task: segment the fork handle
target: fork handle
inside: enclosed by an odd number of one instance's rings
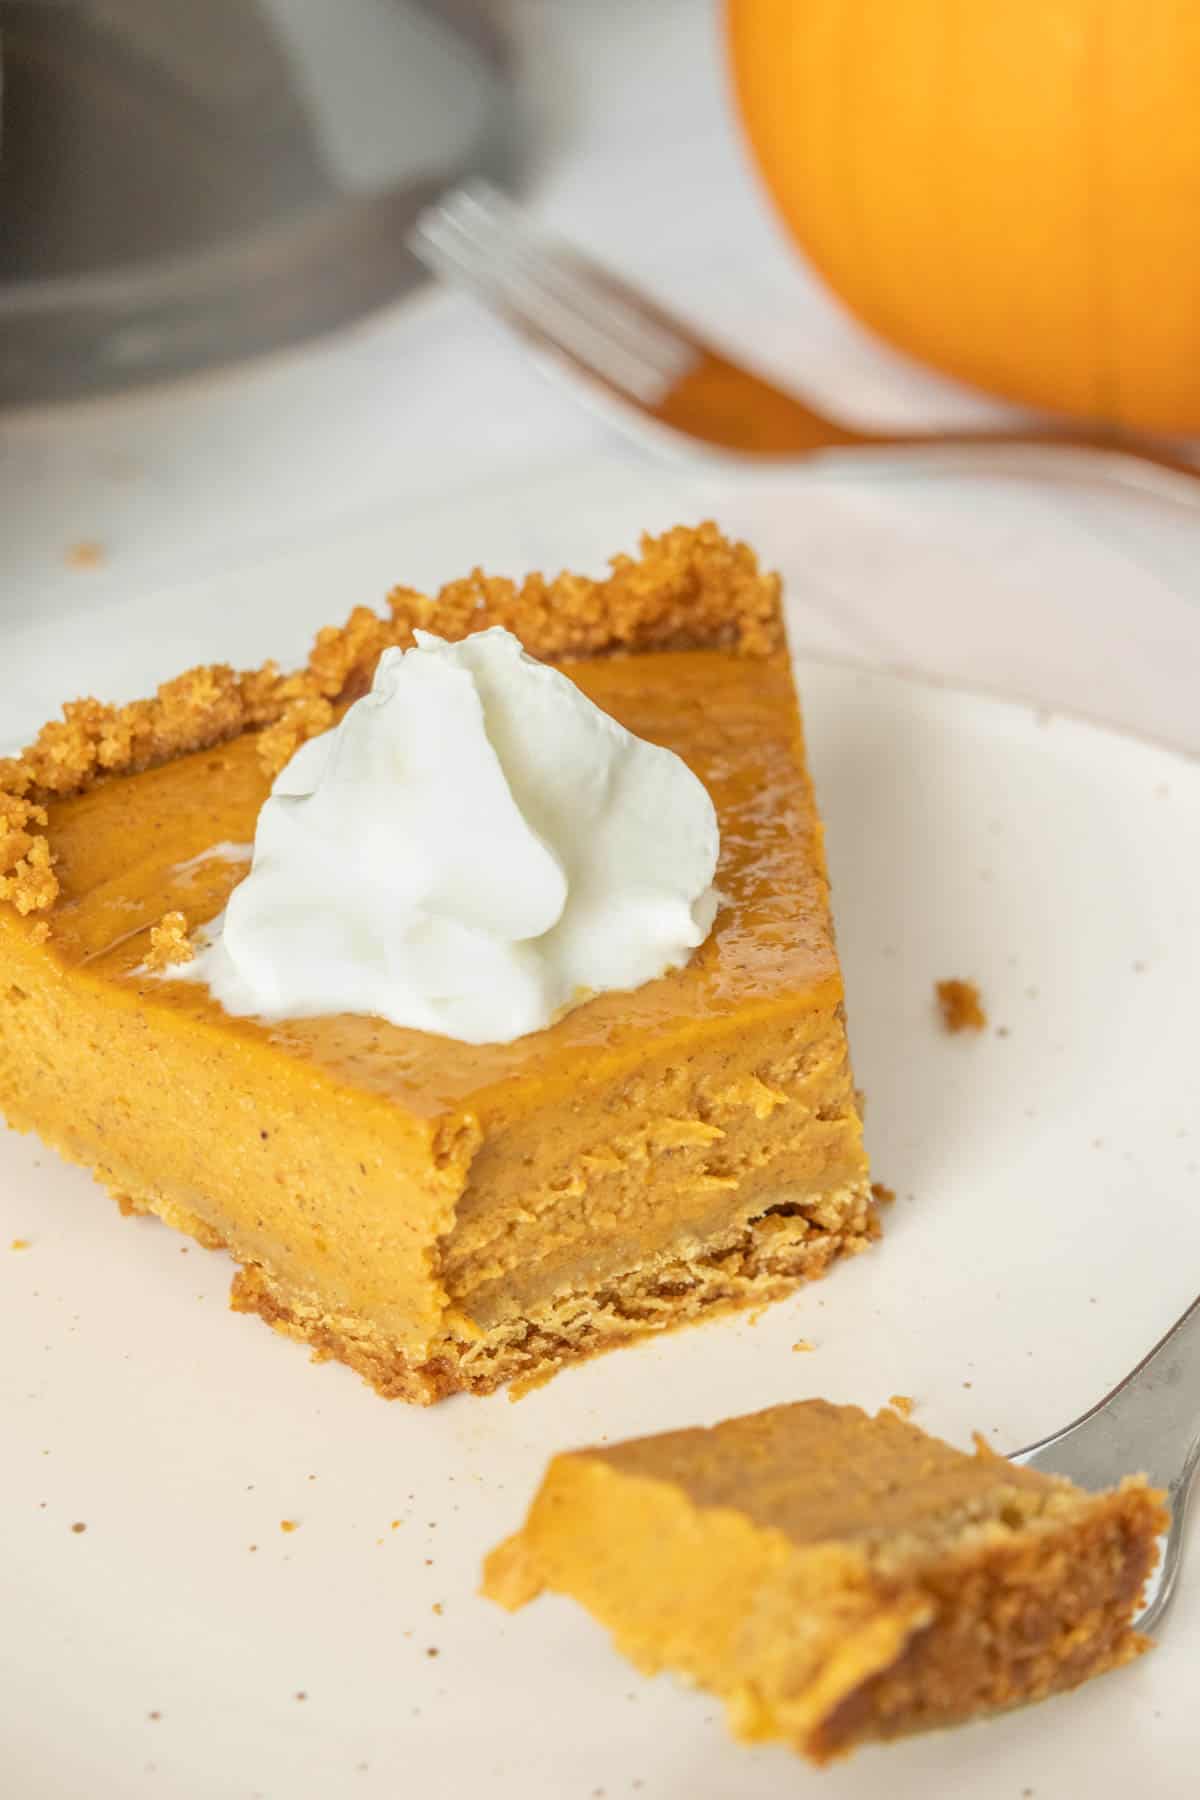
[[[1052,427],[1015,430],[883,434],[840,425],[713,350],[705,347],[649,408],[655,421],[695,441],[759,464],[820,455],[823,467],[861,473],[864,460],[884,465],[889,473],[908,475],[975,473],[1108,482],[1200,507],[1200,466],[1156,441],[1097,431]]]

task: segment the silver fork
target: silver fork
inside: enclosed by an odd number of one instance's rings
[[[1172,1516],[1159,1559],[1149,1581],[1136,1628],[1149,1632],[1160,1622],[1172,1597],[1179,1570],[1189,1492],[1200,1461],[1200,1297],[1119,1386],[1069,1426],[1011,1456],[1012,1461],[1044,1472],[1065,1475],[1086,1489],[1111,1488],[1126,1472],[1143,1471],[1154,1486],[1166,1490]]]
[[[1033,427],[1018,431],[905,434],[859,431],[829,418],[804,400],[759,378],[714,348],[656,303],[572,247],[549,238],[514,201],[482,181],[452,192],[418,219],[408,243],[430,270],[468,289],[545,354],[589,386],[627,429],[672,433],[703,449],[744,457],[808,457],[819,455],[830,468],[852,469],[868,458],[901,473],[981,472],[1110,481],[1200,506],[1200,466],[1153,441],[1081,428]]]

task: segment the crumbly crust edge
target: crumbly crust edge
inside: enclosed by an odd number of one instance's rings
[[[634,1268],[589,1295],[557,1299],[528,1317],[469,1341],[449,1332],[429,1361],[418,1361],[352,1320],[333,1318],[320,1305],[280,1293],[262,1266],[244,1263],[233,1278],[232,1310],[255,1313],[279,1332],[309,1344],[315,1359],[344,1361],[383,1397],[426,1406],[458,1393],[485,1395],[507,1386],[514,1400],[570,1365],[647,1337],[748,1308],[760,1308],[786,1297],[803,1283],[823,1278],[839,1258],[861,1254],[882,1234],[867,1184],[852,1181],[837,1196],[842,1216],[821,1227],[802,1215],[783,1219],[771,1212],[753,1221],[727,1242]]]
[[[430,597],[400,586],[390,591],[384,616],[360,605],[342,625],[320,630],[304,668],[285,674],[272,662],[242,673],[222,664],[197,667],[161,685],[154,697],[118,707],[88,697],[68,703],[22,754],[0,760],[0,898],[22,914],[46,912],[58,897],[46,803],[80,794],[107,777],[132,774],[256,730],[264,768],[275,774],[304,740],[331,726],[338,706],[364,693],[384,649],[411,646],[415,629],[428,628],[453,641],[497,624],[513,631],[530,653],[548,661],[665,649],[726,648],[748,657],[767,657],[784,644],[778,575],[760,571],[755,553],[744,543],[728,540],[711,520],[696,527],[677,526],[658,536],[642,535],[639,556],[616,555],[601,580],[564,572],[551,579],[534,572],[519,583],[476,570]]]

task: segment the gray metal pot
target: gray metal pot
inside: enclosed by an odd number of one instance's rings
[[[0,0],[3,103],[0,112],[0,405],[22,404],[106,390],[245,355],[322,331],[384,302],[422,277],[403,240],[416,213],[446,185],[476,171],[513,179],[520,136],[508,43],[489,9],[466,0]]]

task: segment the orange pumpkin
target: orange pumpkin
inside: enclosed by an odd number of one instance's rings
[[[736,94],[750,142],[777,208],[812,262],[852,311],[892,343],[950,374],[1015,401],[1117,425],[1170,433],[1200,433],[1200,0],[727,0],[727,28]]]

